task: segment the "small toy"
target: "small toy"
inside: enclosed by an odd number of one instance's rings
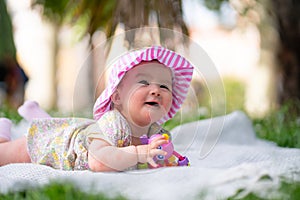
[[[169,135],[165,133],[161,134],[156,134],[152,135],[149,139],[147,136],[141,136],[141,140],[142,144],[148,144],[152,142],[154,138],[159,137],[157,136],[163,135],[166,140],[168,140],[168,143],[160,145],[158,148],[168,153],[165,155],[158,155],[154,157],[154,161],[160,166],[158,167],[169,166],[189,166],[189,161],[187,157],[181,155],[177,152],[174,149],[173,143],[169,141]],[[177,161],[176,163],[176,159],[177,157]],[[175,155],[175,159],[174,157]]]

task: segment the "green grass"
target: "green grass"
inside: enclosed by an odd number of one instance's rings
[[[241,82],[240,80],[229,78],[224,78],[223,80],[226,96],[226,109],[227,113],[234,112],[232,111],[239,110],[244,110],[245,94],[245,83]]]
[[[5,117],[10,119],[15,123],[17,123],[23,118],[18,114],[16,109],[13,109],[6,104],[2,104],[4,105],[1,105],[0,110],[0,117]]]
[[[300,102],[291,102],[287,103],[279,109],[271,113],[267,116],[262,119],[253,119],[254,128],[256,132],[258,137],[275,142],[278,145],[284,147],[289,147],[300,148],[300,118],[299,114],[300,106]]]
[[[71,183],[52,183],[48,185],[43,187],[38,188],[34,188],[18,192],[12,192],[5,195],[4,194],[0,194],[0,199],[3,200],[22,200],[20,199],[29,200],[82,200],[84,199],[89,200],[108,200],[112,199],[119,200],[125,200],[126,198],[119,196],[112,198],[107,197],[106,195],[101,193],[95,194],[90,194],[82,191]]]
[[[214,104],[215,108],[213,109],[217,110],[216,113],[220,113],[225,114],[221,112],[225,109],[223,108],[226,107],[226,112],[228,113],[232,112],[236,110],[244,110],[245,94],[245,83],[242,81],[234,78],[230,78],[226,77],[224,78],[223,79],[223,85],[225,94],[224,98],[223,96],[218,97],[221,99],[214,99],[215,103]],[[196,91],[199,104],[199,106],[208,108],[208,113],[207,117],[215,117],[215,116],[211,111],[211,106],[212,108],[211,101],[211,95],[206,85],[204,85],[200,82],[194,84],[197,84],[197,86],[193,85]],[[220,88],[221,86],[216,83],[214,86],[212,82],[212,84],[211,88],[218,91],[222,92],[222,88]]]
[[[230,200],[238,199],[247,200],[263,200],[267,199],[274,200],[299,200],[300,198],[300,182],[289,183],[284,181],[280,183],[282,184],[278,190],[279,191],[278,195],[274,196],[270,196],[269,198],[264,197],[260,197],[259,195],[252,193],[247,194],[247,195],[242,198],[238,198],[239,193],[244,191],[242,190],[232,197],[227,199]]]
[[[80,200],[84,199],[93,200],[108,200],[112,199],[119,200],[125,200],[125,197],[119,196],[112,198],[107,197],[105,194],[99,193],[96,194],[92,193],[83,192],[78,188],[71,183],[51,183],[51,184],[38,188],[34,188],[21,191],[17,192],[13,192],[6,194],[0,194],[0,199],[3,200],[54,200]],[[250,193],[243,197],[242,198],[239,196],[243,189],[237,192],[237,194],[227,199],[230,200],[236,199],[249,200],[262,200],[266,199],[279,200],[300,200],[300,182],[289,183],[283,181],[279,189],[278,188],[279,196],[277,197],[272,196],[271,198],[261,197],[254,193]],[[204,190],[203,192],[199,192],[199,200],[204,199],[206,195]]]

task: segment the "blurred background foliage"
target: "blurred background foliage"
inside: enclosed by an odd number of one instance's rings
[[[1,46],[0,51],[0,60],[2,61],[6,56],[10,56],[14,58],[15,58],[16,54],[16,48],[14,43],[13,34],[13,29],[11,19],[9,13],[8,13],[5,1],[1,1],[0,4],[0,25],[1,29],[0,34],[0,42]]]
[[[188,35],[188,31],[182,16],[182,3],[180,0],[172,1],[140,0],[124,0],[120,1],[114,0],[109,1],[101,0],[83,0],[79,1],[65,0],[60,1],[58,0],[32,0],[32,7],[35,9],[40,9],[44,16],[54,24],[55,30],[54,32],[58,34],[63,24],[68,24],[72,26],[79,26],[78,38],[81,39],[88,35],[89,41],[89,49],[91,50],[97,47],[92,41],[93,35],[98,31],[104,31],[107,39],[115,36],[118,25],[122,24],[125,31],[131,30],[130,32],[126,32],[125,40],[127,41],[129,49],[139,47],[134,43],[135,37],[135,29],[151,25],[151,16],[156,16],[156,23],[158,27],[174,29],[181,30],[183,34]],[[55,51],[53,59],[54,61],[58,60],[59,41],[58,40],[59,38],[57,34],[55,37],[56,38],[54,47]],[[52,108],[57,108],[57,91],[54,91],[54,95],[52,98]],[[58,62],[53,62],[53,79],[56,78]],[[165,37],[161,31],[160,39],[162,43],[166,40],[170,40],[170,35],[166,36]],[[106,50],[105,57],[109,54],[112,40],[108,40],[106,45],[109,50]],[[91,94],[97,87],[96,83],[91,83],[90,92]],[[177,44],[172,41],[169,45],[169,49],[174,49]],[[94,60],[95,55],[92,55],[96,52],[91,51],[91,59]],[[54,81],[54,88],[57,88],[57,81]],[[93,74],[92,70],[96,67],[94,65],[89,73]],[[187,41],[177,41],[181,42],[185,43]]]
[[[61,44],[58,33],[66,25],[74,27],[79,27],[77,33],[79,40],[88,36],[89,40],[89,48],[93,50],[95,44],[92,41],[93,35],[99,30],[104,32],[107,38],[114,36],[117,32],[117,27],[122,26],[125,31],[150,26],[155,26],[181,32],[183,34],[189,36],[190,30],[185,21],[182,4],[182,0],[124,0],[120,1],[116,0],[107,1],[103,0],[31,0],[32,9],[40,11],[46,20],[50,22],[54,28],[56,35],[56,39],[53,45],[54,52],[51,76],[53,80],[55,94],[52,97],[52,102],[51,109],[59,109],[57,105],[58,93],[57,95],[58,82],[57,78],[58,74],[58,52]],[[300,62],[299,35],[299,15],[300,3],[296,1],[274,0],[275,1],[251,0],[234,1],[226,0],[206,0],[202,1],[198,0],[197,3],[203,3],[206,7],[220,14],[225,4],[231,6],[238,14],[237,26],[244,26],[249,23],[253,24],[258,28],[260,35],[260,61],[261,65],[272,65],[269,60],[275,63],[275,67],[270,68],[275,73],[273,89],[277,92],[272,98],[272,108],[277,109],[286,103],[292,101],[297,102],[300,97],[299,68]],[[18,65],[13,37],[13,30],[11,22],[11,17],[7,11],[6,6],[6,1],[1,1],[1,25],[0,38],[1,44],[0,49],[1,55],[0,60],[2,61],[9,57]],[[225,77],[223,81],[226,92],[226,108],[227,112],[237,109],[244,109],[245,105],[245,84],[236,79],[230,79]],[[161,33],[160,38],[161,42],[167,44],[169,48],[176,49],[178,44],[189,43],[185,40],[176,40],[168,35]],[[129,49],[136,48],[134,41],[135,35],[135,31],[125,37]],[[205,85],[202,89],[203,94],[199,99],[200,106],[209,105],[209,101],[205,98]],[[19,90],[15,89],[16,92],[23,94],[26,81],[26,77],[23,73],[23,79],[17,79],[23,89]],[[14,100],[7,98],[5,102],[16,108],[23,100],[23,98],[15,103]],[[90,85],[91,94],[97,87],[97,83],[93,82]],[[296,113],[299,113],[298,106],[288,107]],[[108,55],[111,45],[110,40],[107,40],[108,49],[105,54]],[[3,87],[6,92],[10,83]],[[89,73],[93,74],[92,67]],[[4,77],[2,81],[5,85]],[[3,51],[7,54],[5,57]]]

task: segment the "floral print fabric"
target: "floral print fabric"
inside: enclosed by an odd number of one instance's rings
[[[31,158],[32,163],[35,163],[50,166],[56,169],[69,170],[85,170],[89,169],[88,164],[88,157],[89,145],[94,138],[102,139],[113,145],[111,146],[123,147],[131,145],[131,130],[129,125],[125,118],[115,109],[104,114],[98,121],[80,118],[64,118],[36,119],[32,122],[28,133],[27,140],[28,151]],[[153,124],[150,128],[148,135],[148,137],[156,133],[160,133],[163,129],[157,124]],[[134,169],[137,167],[134,166],[128,169]]]
[[[86,127],[94,122],[94,120],[85,119],[77,118],[52,118],[50,119],[35,119],[32,123],[28,133],[27,140],[28,151],[31,158],[32,163],[43,164],[52,167],[56,169],[71,170],[81,170],[88,169],[87,158],[87,154],[88,144],[86,138],[85,132],[83,131]]]
[[[88,138],[89,137],[90,141],[95,138],[104,140],[111,144],[111,145],[119,147],[123,147],[131,145],[131,130],[129,125],[125,118],[121,115],[121,113],[116,110],[112,110],[104,114],[97,122],[94,126],[98,126],[93,130],[99,130],[99,131],[89,134]]]

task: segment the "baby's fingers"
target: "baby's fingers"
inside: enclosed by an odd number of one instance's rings
[[[155,168],[159,166],[151,157],[148,161],[148,162],[151,166]]]
[[[168,153],[160,149],[152,149],[150,153],[151,158],[153,158],[155,156],[160,155],[164,155],[164,156]]]
[[[168,140],[166,140],[162,137],[163,138],[159,138],[155,140],[153,140],[150,144],[151,148],[156,148],[161,145],[164,144],[168,143]]]
[[[148,158],[148,162],[151,166],[156,168],[156,167],[160,166],[154,161],[153,157],[160,155],[164,155],[164,156],[168,153],[164,151],[159,149],[152,149],[150,152],[150,157]]]

